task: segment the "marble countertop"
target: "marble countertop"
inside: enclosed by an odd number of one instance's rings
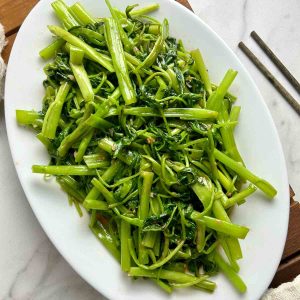
[[[296,98],[296,93],[248,35],[254,29],[261,36],[289,68],[296,78],[300,79],[300,17],[300,0],[221,0],[189,0],[195,12],[199,16],[218,33],[239,57],[251,74],[259,88],[270,110],[279,133],[286,159],[290,183],[294,189],[298,200],[300,193],[300,118],[237,47],[238,42],[242,40],[255,52]],[[0,199],[1,203],[0,220],[0,300],[7,300],[78,300],[105,299],[78,276],[52,245],[38,223],[26,199],[18,180],[9,150],[5,125],[3,101],[0,105]]]

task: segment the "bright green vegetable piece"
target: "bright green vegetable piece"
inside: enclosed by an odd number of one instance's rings
[[[78,165],[74,166],[49,166],[33,165],[32,168],[33,173],[38,173],[56,175],[76,175],[81,176],[96,175],[96,174],[95,170],[91,169],[91,170],[87,167],[83,165],[82,166]]]
[[[204,83],[206,90],[209,94],[210,96],[212,93],[212,89],[211,84],[207,70],[201,53],[199,49],[197,49],[192,51],[191,50],[191,55],[196,63],[197,69]]]
[[[83,97],[87,102],[95,100],[94,99],[94,94],[92,86],[85,69],[83,65],[83,63],[84,51],[80,49],[73,46],[71,46],[70,51],[70,65],[76,80],[77,84],[78,84]]]
[[[244,239],[249,231],[249,228],[224,221],[210,217],[204,215],[203,220],[204,224],[208,227],[222,233],[236,238],[243,239]]]
[[[239,163],[230,158],[223,153],[216,149],[215,148],[214,153],[215,157],[225,165],[233,170],[239,175],[243,178],[248,180],[251,182],[264,192],[268,197],[272,198],[276,196],[277,192],[276,190],[270,183],[263,179],[258,177],[251,172],[249,170]]]
[[[69,7],[68,9],[72,15],[77,21],[79,23],[82,25],[94,24],[96,22],[95,20],[85,9],[79,2],[76,2],[76,3]]]
[[[165,18],[164,20],[161,27],[161,31],[160,35],[155,44],[152,50],[143,62],[139,65],[137,69],[139,69],[151,66],[155,61],[160,52],[161,51],[165,41],[169,34],[169,25],[167,20]]]
[[[75,26],[76,26],[80,25],[78,23],[69,12],[68,7],[63,0],[55,0],[51,5],[57,16],[60,20],[63,25],[64,25],[66,29],[69,29]]]
[[[55,40],[52,43],[46,47],[39,52],[40,57],[44,59],[45,60],[47,60],[55,56],[56,54],[62,47],[65,43],[65,42],[63,39],[59,38]]]
[[[150,13],[159,9],[160,5],[158,3],[154,3],[138,9],[132,9],[134,10],[130,11],[130,15],[133,17],[135,17],[149,14]]]
[[[225,275],[231,282],[238,291],[242,293],[245,293],[247,289],[246,285],[236,272],[227,264],[221,256],[220,254],[216,253],[215,258],[215,260],[218,266]]]
[[[116,72],[121,93],[123,97],[126,104],[128,105],[132,104],[136,102],[136,96],[129,75],[125,58],[123,47],[120,39],[120,35],[119,31],[118,26],[115,20],[111,18],[105,18],[105,34],[106,40],[112,60],[114,68]]]
[[[128,272],[130,270],[131,264],[131,257],[129,252],[128,239],[130,238],[131,234],[131,227],[129,223],[128,223],[124,220],[121,221],[120,230],[121,252],[121,267],[124,272]]]
[[[111,63],[111,59],[107,56],[98,52],[93,48],[75,36],[61,28],[57,26],[48,26],[49,30],[54,34],[60,37],[69,43],[83,50],[86,56],[90,59],[95,61],[107,69],[108,71],[113,72],[115,71]]]
[[[62,107],[71,87],[70,83],[66,82],[61,85],[54,101],[50,105],[45,116],[43,124],[42,131],[43,136],[44,136],[50,139],[54,139],[61,115]]]
[[[41,118],[41,116],[38,112],[32,111],[20,110],[16,110],[16,114],[17,122],[21,125],[32,125],[37,119]]]

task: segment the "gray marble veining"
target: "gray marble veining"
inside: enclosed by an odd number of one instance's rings
[[[38,223],[27,201],[17,178],[9,151],[4,121],[3,101],[0,105],[0,199],[1,203],[0,220],[0,300],[83,300],[105,299],[77,275],[61,256],[48,239]],[[190,0],[195,12],[216,31],[239,57],[251,74],[259,88],[270,110],[279,133],[286,159],[290,182],[299,198],[300,192],[299,176],[300,172],[300,119],[285,102],[282,98],[237,47],[239,40],[245,41],[270,69],[284,84],[293,95],[298,97],[291,87],[262,52],[249,37],[250,30],[255,30],[261,35],[290,69],[293,74],[300,80],[300,13],[300,0],[280,0],[208,0]]]

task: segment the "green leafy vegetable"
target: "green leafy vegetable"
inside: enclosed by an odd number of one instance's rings
[[[32,165],[32,172],[55,176],[58,183],[67,194],[81,216],[84,207],[90,217],[90,229],[109,251],[121,264],[121,269],[133,277],[149,278],[169,294],[175,289],[191,287],[211,292],[217,285],[209,278],[222,271],[236,289],[243,294],[246,290],[246,285],[238,275],[239,269],[238,260],[243,258],[239,240],[246,238],[249,228],[233,223],[230,218],[231,210],[259,188],[271,199],[276,195],[276,190],[270,183],[254,174],[246,168],[234,139],[234,129],[238,122],[240,107],[234,105],[235,97],[227,92],[238,72],[229,69],[218,87],[212,83],[202,55],[198,49],[187,51],[181,42],[169,36],[169,25],[166,19],[161,22],[147,15],[160,7],[154,3],[140,9],[129,5],[123,13],[106,1],[112,17],[96,19],[78,2],[69,7],[63,0],[57,0],[51,4],[63,27],[50,25],[49,30],[58,38],[39,52],[43,59],[54,59],[44,67],[46,78],[44,82],[45,94],[40,112],[35,111],[17,110],[16,116],[18,124],[34,128],[38,138],[46,148],[50,157],[49,165]],[[252,183],[242,190],[242,184],[247,181]]]

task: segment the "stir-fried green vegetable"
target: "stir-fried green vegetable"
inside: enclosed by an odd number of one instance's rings
[[[56,0],[52,6],[63,27],[49,26],[49,30],[58,38],[39,53],[43,59],[54,59],[44,67],[46,78],[44,82],[45,94],[41,112],[18,110],[16,116],[19,124],[29,126],[36,130],[38,139],[44,144],[51,158],[48,166],[33,165],[32,172],[54,175],[63,190],[68,194],[70,202],[74,203],[80,215],[84,207],[90,216],[90,229],[120,263],[122,270],[134,277],[149,277],[169,294],[174,288],[191,287],[212,292],[217,285],[209,278],[221,270],[238,291],[245,292],[247,287],[238,274],[239,268],[237,261],[243,257],[239,241],[247,236],[249,228],[231,222],[229,215],[236,204],[240,205],[258,188],[272,199],[277,193],[271,184],[255,175],[246,168],[234,140],[234,131],[241,108],[233,105],[236,98],[227,92],[238,72],[229,69],[219,86],[212,84],[202,56],[198,49],[188,52],[181,41],[169,36],[169,25],[166,19],[161,23],[146,14],[158,9],[159,5],[155,4],[142,8],[129,6],[124,13],[115,8],[107,1],[112,17],[98,19],[92,16],[78,3],[69,7],[61,0]],[[247,188],[241,188],[247,180],[251,183]]]

